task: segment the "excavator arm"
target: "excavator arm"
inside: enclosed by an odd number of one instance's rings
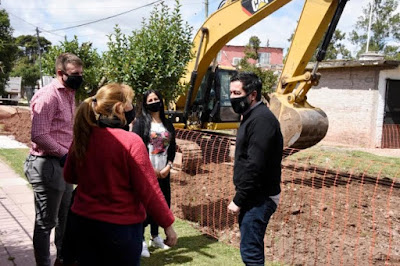
[[[280,121],[285,147],[301,148],[307,148],[319,142],[326,134],[328,127],[328,119],[323,111],[310,105],[306,99],[306,94],[311,87],[317,85],[320,77],[315,68],[312,73],[304,72],[307,65],[325,34],[324,46],[320,51],[318,59],[321,61],[345,4],[348,0],[306,0],[296,29],[276,91],[272,96],[270,106],[271,110]],[[238,0],[236,1],[228,1],[207,19],[194,38],[194,45],[192,52],[197,56],[187,66],[188,73],[182,82],[190,85],[189,90],[179,98],[176,104],[177,109],[184,109],[184,119],[188,119],[188,113],[198,91],[202,80],[212,62],[222,47],[232,39],[247,29],[290,2],[292,0]]]

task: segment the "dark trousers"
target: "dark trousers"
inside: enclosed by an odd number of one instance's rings
[[[168,207],[170,207],[171,201],[171,196],[170,177],[170,173],[166,178],[162,179],[158,179],[159,185],[162,192],[168,205]],[[151,236],[157,236],[159,233],[159,226],[153,219],[153,218],[148,215],[147,218],[144,223],[143,232],[144,233],[145,228],[149,223],[150,225],[150,230]]]
[[[65,183],[62,173],[63,170],[59,163],[59,159],[54,157],[41,157],[29,155],[25,162],[24,167],[25,174],[33,188],[35,208],[35,222],[33,238],[34,253],[37,265],[47,266],[51,264],[50,255],[50,237],[51,231],[55,226],[55,244],[57,248],[57,258],[61,258],[61,249],[66,222],[69,205],[71,199],[72,185]]]
[[[124,225],[114,224],[86,218],[76,214],[69,216],[69,217],[72,228],[73,228],[71,234],[76,235],[77,245],[77,258],[80,266],[87,266],[91,265],[108,266],[112,265],[125,266],[131,266],[140,265],[140,256],[142,248],[142,232],[143,228],[142,224]]]
[[[74,219],[74,217],[70,217],[77,215],[72,212],[71,208],[74,201],[75,196],[77,187],[75,188],[72,193],[71,202],[69,207],[66,225],[65,232],[62,245],[62,253],[63,263],[65,266],[70,265],[75,265],[73,264],[77,262],[77,242],[78,244],[77,236],[78,235],[74,234],[74,230],[72,222]]]
[[[269,197],[266,200],[256,206],[247,209],[245,208],[240,211],[239,218],[239,226],[241,234],[240,250],[242,259],[245,265],[264,265],[265,261],[264,250],[264,238],[267,226],[270,218],[276,210],[277,206]]]

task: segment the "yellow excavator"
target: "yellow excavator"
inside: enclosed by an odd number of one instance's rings
[[[174,123],[176,128],[186,128],[192,130],[207,130],[236,129],[239,124],[240,118],[232,109],[229,97],[229,81],[235,70],[220,69],[216,66],[215,59],[218,53],[224,45],[239,34],[290,2],[292,0],[228,0],[221,3],[220,8],[207,19],[195,36],[192,52],[196,56],[187,66],[188,72],[182,82],[190,85],[188,91],[179,98],[176,104],[176,111],[169,114]],[[305,149],[314,145],[324,138],[328,129],[328,119],[326,115],[321,109],[314,107],[308,103],[306,95],[310,88],[318,84],[321,75],[317,71],[319,62],[323,60],[328,46],[345,5],[348,0],[305,0],[303,8],[276,90],[272,95],[270,101],[270,109],[280,122],[285,148]],[[317,61],[314,68],[311,72],[304,72],[307,65],[320,43],[322,43],[317,54]]]

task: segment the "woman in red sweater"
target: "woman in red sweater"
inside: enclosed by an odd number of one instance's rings
[[[64,170],[64,178],[69,183],[78,184],[73,204],[71,210],[74,214],[71,223],[77,238],[79,265],[140,265],[140,255],[142,248],[142,223],[146,217],[146,210],[164,230],[167,237],[165,243],[170,246],[176,244],[177,236],[172,226],[174,218],[159,187],[154,171],[148,171],[152,166],[145,145],[139,136],[121,129],[126,125],[126,118],[133,108],[132,101],[134,94],[132,88],[126,85],[113,83],[100,88],[94,97],[87,98],[80,106],[75,117],[73,142],[69,151]]]

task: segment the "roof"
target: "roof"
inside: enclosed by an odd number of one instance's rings
[[[284,51],[283,50],[284,48],[279,47],[263,46],[258,47],[262,49],[266,48],[271,49],[276,49]],[[247,46],[245,45],[226,45],[223,47],[231,47],[244,48]]]
[[[329,60],[325,61],[322,61],[317,68],[322,69],[347,68],[351,68],[372,67],[377,67],[385,69],[395,68],[399,66],[400,64],[400,60]],[[315,62],[311,62],[307,65],[306,69],[312,69],[314,66]]]

